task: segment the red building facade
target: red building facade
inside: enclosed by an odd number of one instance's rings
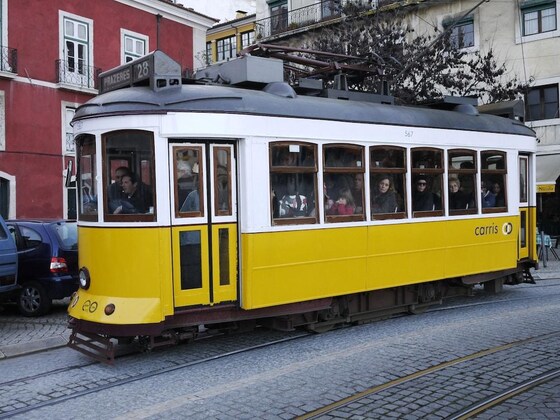
[[[97,74],[158,49],[163,50],[186,69],[193,69],[195,53],[204,49],[206,31],[216,20],[174,4],[171,0],[0,0],[1,55],[0,60],[0,214],[6,218],[75,218],[75,187],[65,188],[69,162],[74,162],[74,144],[70,122],[76,107],[97,95]]]

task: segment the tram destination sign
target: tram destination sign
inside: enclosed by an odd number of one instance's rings
[[[180,65],[160,51],[155,51],[145,56],[100,74],[100,93],[103,93],[122,88],[143,84],[147,84],[146,81],[152,86],[154,79],[160,77],[176,76],[180,77]]]

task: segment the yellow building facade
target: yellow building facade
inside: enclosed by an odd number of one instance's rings
[[[238,11],[234,20],[218,24],[214,26],[207,31],[206,41],[206,49],[201,58],[201,67],[210,64],[222,62],[236,57],[238,52],[247,47],[255,43],[255,23],[256,15]]]

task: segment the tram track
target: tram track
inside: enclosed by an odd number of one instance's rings
[[[101,391],[182,369],[198,365],[222,358],[289,341],[307,337],[314,334],[300,332],[295,336],[261,343],[257,345],[240,348],[233,351],[225,352],[208,357],[203,357],[199,359],[182,363],[176,362],[168,362],[169,366],[156,369],[133,376],[121,379],[109,379],[110,383],[74,392],[69,390],[67,395],[49,398],[48,400],[9,411],[0,412],[0,419],[20,415],[45,407],[54,406],[63,402],[92,394]],[[0,392],[10,393],[9,387],[25,382],[33,388],[33,381],[50,376],[57,375],[67,372],[74,371],[93,365],[99,364],[99,362],[90,362],[52,370],[39,374],[0,383]],[[560,336],[560,331],[534,337],[484,351],[486,352],[473,353],[472,359],[494,353],[541,339]],[[417,375],[398,382],[381,385],[377,392],[397,386],[402,383],[427,375],[434,372],[420,371]],[[481,304],[497,304],[496,300],[487,302],[474,302],[469,304],[446,308],[439,308],[435,309],[460,309],[470,306],[477,306]],[[439,367],[442,369],[468,360],[455,359]],[[221,337],[217,335],[202,336],[195,341],[199,342]],[[123,355],[118,359],[124,360]],[[125,357],[132,356],[128,353]],[[530,298],[510,300],[522,300]]]
[[[497,346],[444,362],[439,364],[390,381],[382,384],[377,385],[360,392],[319,408],[297,417],[297,420],[306,420],[322,418],[336,411],[347,407],[360,401],[409,382],[418,380],[437,373],[449,368],[485,357],[490,355],[547,339],[560,337],[560,331],[553,332],[528,338]],[[446,419],[463,420],[479,413],[529,389],[556,378],[560,375],[560,368],[537,376],[517,384],[502,392],[497,393],[491,397],[483,399],[462,409]]]
[[[240,348],[235,350],[221,353],[191,361],[180,363],[169,362],[169,366],[164,367],[145,372],[125,378],[113,380],[105,378],[100,385],[69,393],[65,395],[50,398],[50,399],[26,406],[8,411],[0,412],[0,419],[9,418],[15,416],[22,415],[41,408],[53,406],[74,399],[82,397],[102,391],[161,375],[224,358],[279,344],[290,341],[301,339],[313,334],[305,332],[295,335]],[[0,384],[0,393],[10,393],[9,387],[22,383],[26,383],[28,387],[33,388],[32,382],[36,380],[59,374],[65,373],[94,365],[100,365],[100,362],[95,361],[86,364],[69,366],[34,375],[5,382]],[[204,336],[202,340],[207,339]],[[125,355],[128,357],[132,355]]]
[[[468,407],[446,418],[445,420],[467,420],[505,401],[531,389],[560,377],[560,369],[554,369],[516,385],[503,392],[498,393],[490,397]]]

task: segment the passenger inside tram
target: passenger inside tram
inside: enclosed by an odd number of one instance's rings
[[[454,210],[463,209],[467,209],[469,205],[470,200],[468,195],[461,189],[461,184],[458,178],[451,177],[448,182],[449,188],[449,209]]]
[[[481,181],[481,187],[482,207],[485,208],[494,207],[496,202],[496,197],[490,190],[490,188],[491,184],[487,181],[482,180],[484,181]]]
[[[415,189],[412,195],[412,206],[413,211],[430,211],[434,209],[434,197],[429,187],[428,182],[428,177],[424,176],[417,176],[415,183]]]
[[[398,209],[397,199],[397,195],[394,189],[393,181],[391,177],[387,175],[383,175],[377,179],[376,187],[372,197],[372,213],[393,213]]]
[[[333,215],[350,215],[354,214],[355,208],[355,204],[354,199],[351,192],[349,188],[344,188],[339,191],[337,200],[333,204],[331,208],[329,209],[328,214]]]
[[[188,193],[188,194],[180,208],[180,212],[200,212],[200,198],[198,188],[199,183],[198,181],[199,167],[198,162],[194,162],[192,169],[193,179],[193,185],[194,189]]]

